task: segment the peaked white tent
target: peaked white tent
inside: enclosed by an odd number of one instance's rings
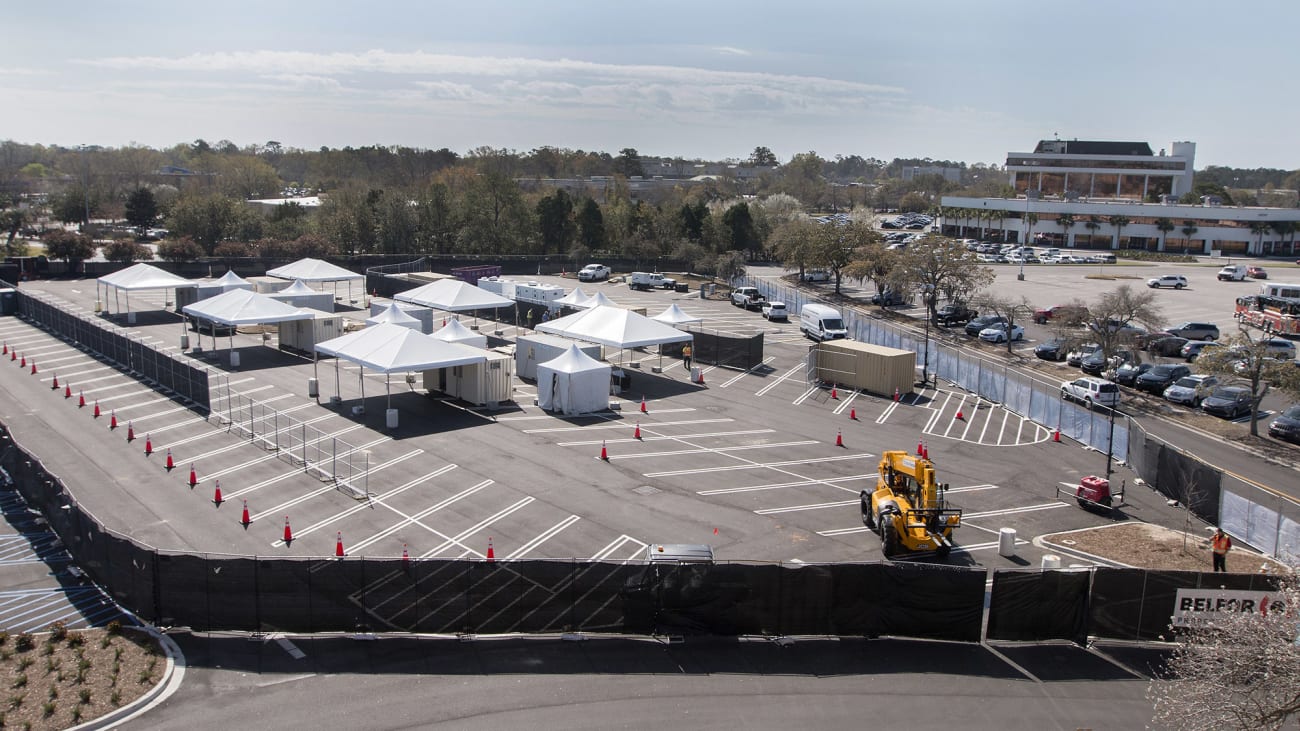
[[[650,318],[650,319],[675,327],[685,324],[701,323],[703,318],[690,315],[683,311],[675,302],[661,313]]]
[[[580,304],[574,306],[584,309],[589,309],[597,307],[616,307],[617,305],[602,293],[597,292]]]
[[[182,311],[185,315],[231,327],[232,365],[238,365],[233,351],[233,328],[243,325],[278,323],[312,317],[311,311],[280,302],[266,295],[243,289],[233,289],[222,294],[183,307]],[[213,347],[215,350],[215,327],[213,333]]]
[[[450,312],[459,312],[480,309],[492,309],[513,306],[514,301],[457,279],[443,279],[394,295],[395,300],[413,303]]]
[[[397,325],[418,331],[422,331],[422,324],[420,320],[406,313],[395,303],[391,303],[387,308],[365,320],[366,325],[375,325],[385,323]]]
[[[344,268],[318,259],[304,258],[293,263],[266,271],[267,276],[283,279],[298,280],[305,282],[329,282],[336,283],[346,281],[348,285],[348,299],[351,300],[351,288],[353,282],[363,280],[364,276]]]
[[[251,283],[234,273],[233,270],[228,270],[223,276],[213,281],[212,285],[220,287],[223,292],[235,289],[241,289],[252,290],[253,286]]]
[[[364,404],[364,369],[368,368],[384,374],[390,405],[391,395],[388,376],[392,373],[420,371],[486,362],[487,358],[483,352],[467,345],[445,342],[411,329],[390,323],[383,323],[317,344],[315,351],[360,365],[359,377],[362,399]],[[336,360],[336,383],[338,383],[338,364]],[[342,390],[336,390],[340,397]]]
[[[626,309],[605,306],[591,309],[538,325],[536,329],[542,332],[615,347],[622,349],[693,340],[693,335]]]
[[[432,333],[431,337],[447,342],[459,343],[478,348],[487,348],[487,336],[467,328],[456,319],[450,319],[447,324],[440,329]]]
[[[267,295],[279,301],[298,307],[307,307],[332,313],[334,306],[334,297],[331,293],[313,289],[302,280],[296,278],[291,285],[285,288]]]
[[[131,292],[158,289],[174,289],[197,286],[196,282],[171,273],[149,264],[138,263],[129,267],[96,279],[96,301],[102,301],[99,288],[101,284],[107,289],[113,289],[115,298],[115,310],[120,310],[117,300],[118,292],[126,291],[126,311],[129,317],[131,313],[129,296]]]
[[[575,415],[608,409],[608,397],[610,385],[611,367],[590,357],[573,344],[562,354],[537,366],[538,405],[546,411],[558,411],[566,415]]]
[[[555,300],[555,304],[576,308],[581,308],[583,304],[590,298],[579,286],[574,289],[559,299]]]

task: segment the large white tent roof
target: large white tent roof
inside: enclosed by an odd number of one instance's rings
[[[699,323],[703,321],[703,318],[690,315],[684,311],[675,303],[673,303],[661,313],[650,318],[651,319],[666,324],[674,326],[684,324]]]
[[[542,332],[615,347],[622,349],[694,340],[691,334],[625,309],[605,306],[591,309],[538,325],[535,329]]]
[[[485,348],[487,344],[487,337],[481,333],[475,332],[467,328],[456,319],[452,319],[443,327],[432,333],[431,337],[448,342],[462,343],[476,347]]]
[[[538,364],[539,366],[565,373],[577,373],[597,370],[610,371],[611,367],[608,363],[604,363],[593,358],[581,350],[577,344],[571,344],[567,350],[550,360]]]
[[[389,323],[383,323],[369,328],[320,343],[315,346],[316,351],[350,361],[375,371],[385,373],[419,371],[485,362],[487,358],[484,352],[467,345],[445,342],[411,329]]]
[[[394,302],[384,309],[365,320],[367,325],[375,325],[385,323],[389,323],[413,329],[421,329],[422,325],[421,321],[405,312]]]
[[[130,267],[98,278],[97,282],[115,288],[128,291],[155,289],[166,289],[197,286],[196,282],[165,271],[157,267],[143,263],[138,263]]]
[[[292,284],[271,294],[275,296],[294,296],[319,294],[319,291],[313,289],[300,279],[295,279]]]
[[[365,279],[363,275],[321,260],[310,258],[305,258],[293,263],[266,271],[267,276],[283,279],[296,279],[308,282],[333,282]]]
[[[238,287],[248,287],[252,285],[249,282],[233,272],[233,270],[228,270],[223,276],[213,281],[213,285],[219,285],[226,289]]]
[[[615,307],[617,304],[600,292],[596,293],[581,303],[574,306],[576,307],[586,309],[598,307]]]
[[[457,279],[443,279],[395,295],[394,299],[452,312],[514,306],[514,301]]]
[[[590,298],[578,285],[570,292],[554,301],[555,304],[563,305],[571,307],[579,307]]]
[[[185,314],[231,326],[273,323],[293,320],[312,318],[312,311],[283,303],[266,295],[243,289],[234,289],[187,306],[182,309]]]

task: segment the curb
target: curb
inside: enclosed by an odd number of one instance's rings
[[[144,625],[141,629],[157,640],[165,652],[167,660],[163,678],[149,691],[129,704],[97,718],[69,729],[69,731],[86,731],[112,728],[142,715],[166,700],[178,690],[184,678],[186,664],[184,654],[172,639],[155,628]]]

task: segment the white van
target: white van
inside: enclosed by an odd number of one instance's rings
[[[1223,281],[1244,281],[1247,275],[1247,267],[1244,265],[1228,265],[1221,268],[1217,275],[1218,280]]]
[[[628,282],[629,288],[634,290],[667,289],[675,289],[676,281],[657,272],[652,273],[644,272],[632,272]]]
[[[847,339],[847,332],[840,312],[829,306],[814,304],[808,304],[803,306],[800,317],[800,328],[803,333],[814,340],[822,341],[834,339]]]

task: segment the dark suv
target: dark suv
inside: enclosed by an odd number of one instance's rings
[[[947,326],[969,322],[973,318],[979,315],[977,311],[971,309],[962,303],[951,303],[937,309],[934,320],[935,324],[942,326]]]
[[[1186,322],[1176,327],[1167,330],[1172,335],[1185,338],[1189,340],[1218,340],[1220,336],[1220,332],[1218,327],[1212,323],[1196,322]]]
[[[1006,324],[1008,320],[1004,317],[995,315],[985,315],[973,319],[968,322],[965,328],[965,333],[970,336],[975,337],[983,330],[998,324]]]
[[[1133,386],[1139,390],[1145,391],[1156,394],[1162,394],[1165,389],[1181,378],[1191,374],[1190,367],[1180,364],[1163,364],[1155,366],[1145,373],[1138,375]]]

